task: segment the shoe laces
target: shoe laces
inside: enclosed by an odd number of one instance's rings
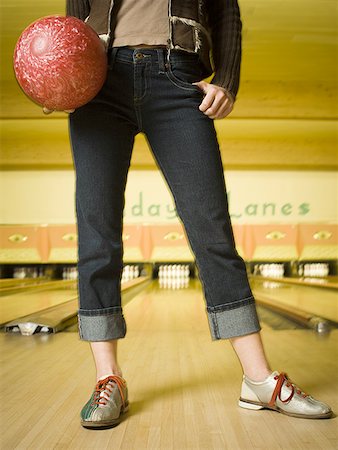
[[[116,383],[120,393],[123,405],[124,408],[125,404],[125,400],[123,391],[122,387],[126,387],[126,381],[121,377],[117,375],[109,375],[109,376],[97,382],[95,388],[93,399],[91,405],[107,405],[107,399],[103,396],[101,396],[101,393],[106,392],[112,393],[114,391],[110,388],[112,387],[110,383]]]
[[[295,391],[298,395],[302,395],[303,398],[307,397],[310,394],[307,394],[300,389],[299,388],[296,384],[292,383],[288,376],[285,372],[282,372],[278,375],[274,376],[274,380],[278,381],[277,382],[270,401],[268,406],[274,406],[275,402],[277,398],[278,397],[282,403],[286,403],[290,401],[293,397],[295,393]],[[286,387],[291,388],[291,392],[289,397],[284,400],[281,397],[281,393],[284,382],[286,386]]]

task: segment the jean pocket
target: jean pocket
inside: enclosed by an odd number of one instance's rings
[[[193,61],[178,61],[170,62],[166,73],[168,78],[176,87],[187,90],[191,90],[195,91],[202,92],[200,88],[192,83],[200,81],[203,79],[202,70],[198,61],[191,60]]]

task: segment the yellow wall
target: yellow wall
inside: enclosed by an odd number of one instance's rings
[[[227,118],[216,122],[225,169],[333,170],[338,168],[336,151],[337,145],[337,19],[337,0],[263,0],[256,2],[249,0],[239,0],[242,22],[242,57],[240,86],[234,109]],[[65,0],[45,1],[2,0],[0,4],[1,53],[0,87],[2,96],[1,101],[0,122],[2,151],[1,164],[8,169],[71,169],[72,165],[67,132],[66,114],[56,113],[44,117],[40,108],[25,96],[16,82],[13,70],[13,53],[16,42],[24,28],[42,16],[65,12]],[[131,164],[132,169],[157,169],[142,136],[138,136]]]

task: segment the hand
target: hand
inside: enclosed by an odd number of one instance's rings
[[[199,107],[202,112],[212,119],[221,119],[227,116],[233,109],[234,103],[232,96],[222,87],[203,81],[192,83],[192,84],[196,85],[206,94],[202,102]]]
[[[44,114],[50,114],[54,112],[54,110],[51,110],[45,107],[42,108]],[[71,109],[69,110],[64,110],[64,112],[69,113],[71,113],[75,111],[75,109]]]

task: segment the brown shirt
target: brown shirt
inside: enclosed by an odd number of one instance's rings
[[[167,45],[169,34],[168,0],[119,0],[113,10],[112,24],[113,32],[113,37],[111,45],[114,47],[123,46],[127,46],[143,44],[160,45]]]

